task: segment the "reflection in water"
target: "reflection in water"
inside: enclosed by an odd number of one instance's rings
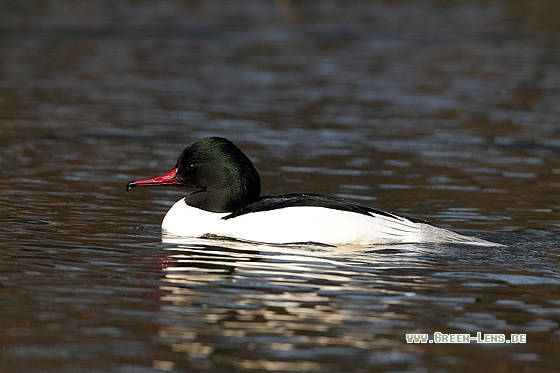
[[[166,285],[162,286],[162,319],[158,343],[184,355],[188,367],[214,369],[228,367],[234,368],[297,371],[312,370],[351,371],[360,366],[380,364],[396,367],[421,360],[418,347],[403,343],[406,332],[430,332],[430,324],[438,323],[442,313],[457,312],[473,307],[478,300],[472,295],[453,293],[444,272],[434,277],[438,254],[453,248],[433,245],[403,245],[362,248],[252,245],[238,242],[197,239],[181,239],[184,243],[170,245],[164,268]],[[472,323],[470,329],[490,328],[488,324],[457,317],[450,329],[465,328],[461,323]],[[423,315],[424,326],[417,323],[418,310],[431,303],[438,303],[442,309]],[[383,351],[392,351],[389,361]],[[456,250],[472,250],[467,245]]]
[[[533,343],[547,343],[546,334],[558,327],[556,305],[543,303],[540,293],[553,291],[560,283],[552,268],[541,268],[539,272],[472,272],[473,263],[487,263],[489,257],[513,263],[517,260],[517,250],[510,248],[480,248],[463,245],[403,245],[363,247],[327,247],[308,245],[259,245],[234,241],[164,237],[168,254],[163,265],[162,306],[158,343],[161,347],[180,354],[183,358],[166,361],[176,368],[214,370],[325,371],[352,372],[364,367],[376,366],[391,370],[405,369],[412,364],[430,364],[431,359],[449,358],[447,367],[476,366],[475,361],[493,360],[496,347],[503,350],[504,345],[467,344],[423,345],[405,343],[406,333],[478,333],[527,333]],[[526,353],[526,345],[506,345],[505,366],[515,366],[515,361],[531,361],[536,355]],[[523,316],[527,312],[540,314],[536,319],[530,320]]]
[[[164,318],[159,335],[161,344],[167,345],[174,351],[184,352],[192,365],[211,369],[215,363],[240,368],[296,371],[320,369],[351,370],[349,365],[370,359],[375,348],[391,346],[395,343],[379,337],[380,329],[412,326],[406,315],[396,316],[393,308],[405,306],[408,298],[416,296],[416,290],[423,287],[409,271],[411,266],[421,266],[412,258],[427,249],[408,245],[394,249],[383,248],[377,253],[375,248],[352,249],[309,246],[266,246],[232,242],[200,240],[200,243],[172,246],[164,268],[166,285],[160,287],[166,294],[162,297]],[[405,252],[410,260],[405,264],[386,259],[386,255],[397,255]],[[402,357],[392,357],[396,361],[407,361],[412,358],[403,352]],[[387,271],[392,271],[391,279],[387,279]]]

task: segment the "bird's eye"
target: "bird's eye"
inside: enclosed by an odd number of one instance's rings
[[[191,171],[195,169],[197,167],[193,164],[189,164],[187,167],[187,170]]]

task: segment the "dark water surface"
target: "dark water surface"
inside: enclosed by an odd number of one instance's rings
[[[508,371],[557,372],[560,357],[560,10],[557,1],[351,1],[166,1],[33,1],[0,2],[0,372],[232,372]],[[486,248],[451,245],[406,245],[363,247],[265,246],[209,240],[161,241],[160,222],[170,205],[183,195],[179,190],[143,189],[125,193],[126,182],[159,174],[171,168],[185,145],[208,134],[228,137],[245,150],[261,172],[264,194],[307,192],[337,195],[372,206],[413,215],[460,232],[503,243],[504,247]],[[407,344],[406,333],[469,333],[526,334],[526,343]]]

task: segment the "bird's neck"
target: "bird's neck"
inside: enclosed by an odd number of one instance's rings
[[[207,211],[219,213],[223,213],[232,212],[256,200],[259,196],[253,197],[247,196],[246,194],[239,192],[237,193],[229,188],[223,188],[219,189],[215,189],[210,191],[205,189],[194,192],[186,197],[186,203],[191,206]]]

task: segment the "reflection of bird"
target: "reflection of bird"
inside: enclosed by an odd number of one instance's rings
[[[313,242],[333,245],[342,244],[357,244],[362,245],[404,243],[451,242],[479,245],[496,245],[486,241],[461,235],[435,226],[422,220],[375,209],[338,198],[311,194],[294,194],[260,197],[260,177],[252,162],[239,148],[227,139],[219,137],[208,137],[195,142],[185,148],[173,169],[161,176],[150,179],[130,182],[126,187],[127,191],[137,186],[178,186],[195,189],[191,194],[175,203],[167,213],[162,224],[163,230],[172,235],[196,237],[206,235],[215,235],[259,242],[274,243]]]

